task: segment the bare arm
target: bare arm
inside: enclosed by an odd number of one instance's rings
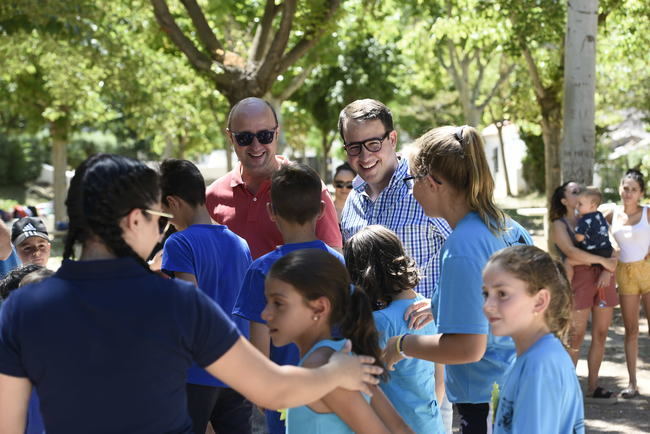
[[[434,373],[435,380],[435,392],[437,401],[439,406],[441,405],[444,398],[446,392],[444,380],[444,375],[445,365],[440,363],[435,363],[435,375]]]
[[[359,392],[353,392],[338,388],[325,396],[321,400],[327,407],[347,424],[353,432],[361,434],[372,434],[376,433],[381,434],[389,434],[390,432],[382,420]],[[381,393],[380,389],[374,388],[374,393]]]
[[[266,324],[260,323],[253,321],[249,321],[250,325],[250,341],[254,347],[267,357],[270,357],[270,337],[269,330]]]
[[[554,242],[562,252],[562,253],[575,262],[576,261],[585,265],[596,264],[600,264],[605,268],[611,271],[615,270],[616,263],[616,259],[606,258],[588,253],[574,246],[568,234],[567,233],[565,225],[559,220],[555,220],[552,224],[552,237]]]
[[[5,223],[0,219],[0,260],[4,260],[8,259],[12,252],[11,237],[10,232]]]
[[[380,388],[375,386],[373,396],[371,402],[371,407],[391,433],[414,433],[414,432],[403,419]]]
[[[344,355],[352,349],[349,343],[339,352],[334,353],[329,363],[315,369],[308,369],[292,366],[278,366],[258,351],[244,338],[240,338],[227,352],[216,361],[205,368],[211,374],[217,376],[251,401],[262,407],[273,409],[293,407],[303,405],[317,400],[338,387],[350,390],[360,390],[370,394],[369,385],[377,384],[379,380],[373,376],[381,373],[382,369],[372,364],[373,357]]]
[[[402,347],[406,355],[416,358],[444,364],[460,364],[478,362],[483,356],[487,346],[487,335],[479,334],[438,334],[436,335],[409,335],[404,337]],[[384,353],[384,361],[389,369],[392,369],[394,364],[403,359],[397,351],[396,342],[399,337],[395,336],[388,340]]]
[[[22,434],[25,432],[28,404],[32,386],[29,380],[23,377],[15,377],[3,374],[0,374],[0,433],[5,434]]]

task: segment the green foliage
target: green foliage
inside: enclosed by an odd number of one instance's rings
[[[523,167],[522,170],[524,178],[531,191],[544,192],[545,186],[545,170],[544,143],[541,135],[528,132],[522,129],[520,132],[520,137],[526,144],[527,153],[522,163]]]
[[[11,137],[0,135],[0,185],[17,185],[24,184],[35,179],[39,176],[44,157],[47,153],[47,146],[43,142],[33,138],[23,136]]]

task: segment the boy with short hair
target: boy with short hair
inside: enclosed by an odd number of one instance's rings
[[[248,267],[252,260],[247,243],[225,226],[213,224],[205,205],[205,182],[198,168],[187,160],[167,159],[160,165],[162,210],[174,215],[170,222],[178,230],[166,240],[163,249],[162,270],[173,277],[191,282],[210,297],[226,312],[231,312]],[[217,433],[250,433],[251,404],[240,394],[196,365],[189,369],[187,387],[188,407],[194,426],[194,432],[204,433],[209,421]],[[243,335],[248,337],[248,323],[240,318],[230,315]]]
[[[50,239],[45,225],[41,219],[36,217],[23,217],[15,222],[12,227],[12,233],[11,240],[16,250],[18,256],[23,265],[33,264],[45,267],[50,257],[51,245]]]
[[[249,268],[233,309],[234,314],[246,319],[250,322],[250,342],[273,361],[280,365],[297,365],[299,361],[299,351],[293,343],[279,348],[272,345],[266,323],[260,316],[267,302],[263,292],[265,279],[272,265],[283,256],[295,250],[314,248],[325,250],[344,262],[341,254],[316,237],[316,223],[323,214],[325,204],[321,200],[322,181],[313,169],[303,164],[293,163],[281,167],[272,177],[270,194],[272,203],[267,203],[267,210],[271,219],[278,227],[285,244],[255,260]],[[278,412],[266,410],[266,417],[269,434],[280,434],[285,432],[285,428]]]

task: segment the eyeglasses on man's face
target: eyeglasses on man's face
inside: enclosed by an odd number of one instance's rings
[[[390,134],[391,130],[387,130],[382,137],[370,138],[363,141],[355,142],[348,143],[343,146],[349,156],[359,156],[363,148],[370,152],[377,152],[381,150],[384,141]]]
[[[254,138],[257,138],[258,142],[263,145],[270,144],[273,140],[275,136],[278,126],[277,125],[272,129],[261,130],[254,133],[247,131],[235,132],[229,130],[238,145],[244,147],[248,146],[252,144]]]

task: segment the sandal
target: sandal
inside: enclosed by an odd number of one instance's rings
[[[585,399],[586,402],[599,403],[608,404],[617,402],[617,397],[614,393],[599,386],[598,386],[591,395],[586,396]]]
[[[622,398],[627,399],[631,399],[637,397],[639,394],[638,389],[629,388],[625,388],[627,389],[622,390],[620,394]]]

